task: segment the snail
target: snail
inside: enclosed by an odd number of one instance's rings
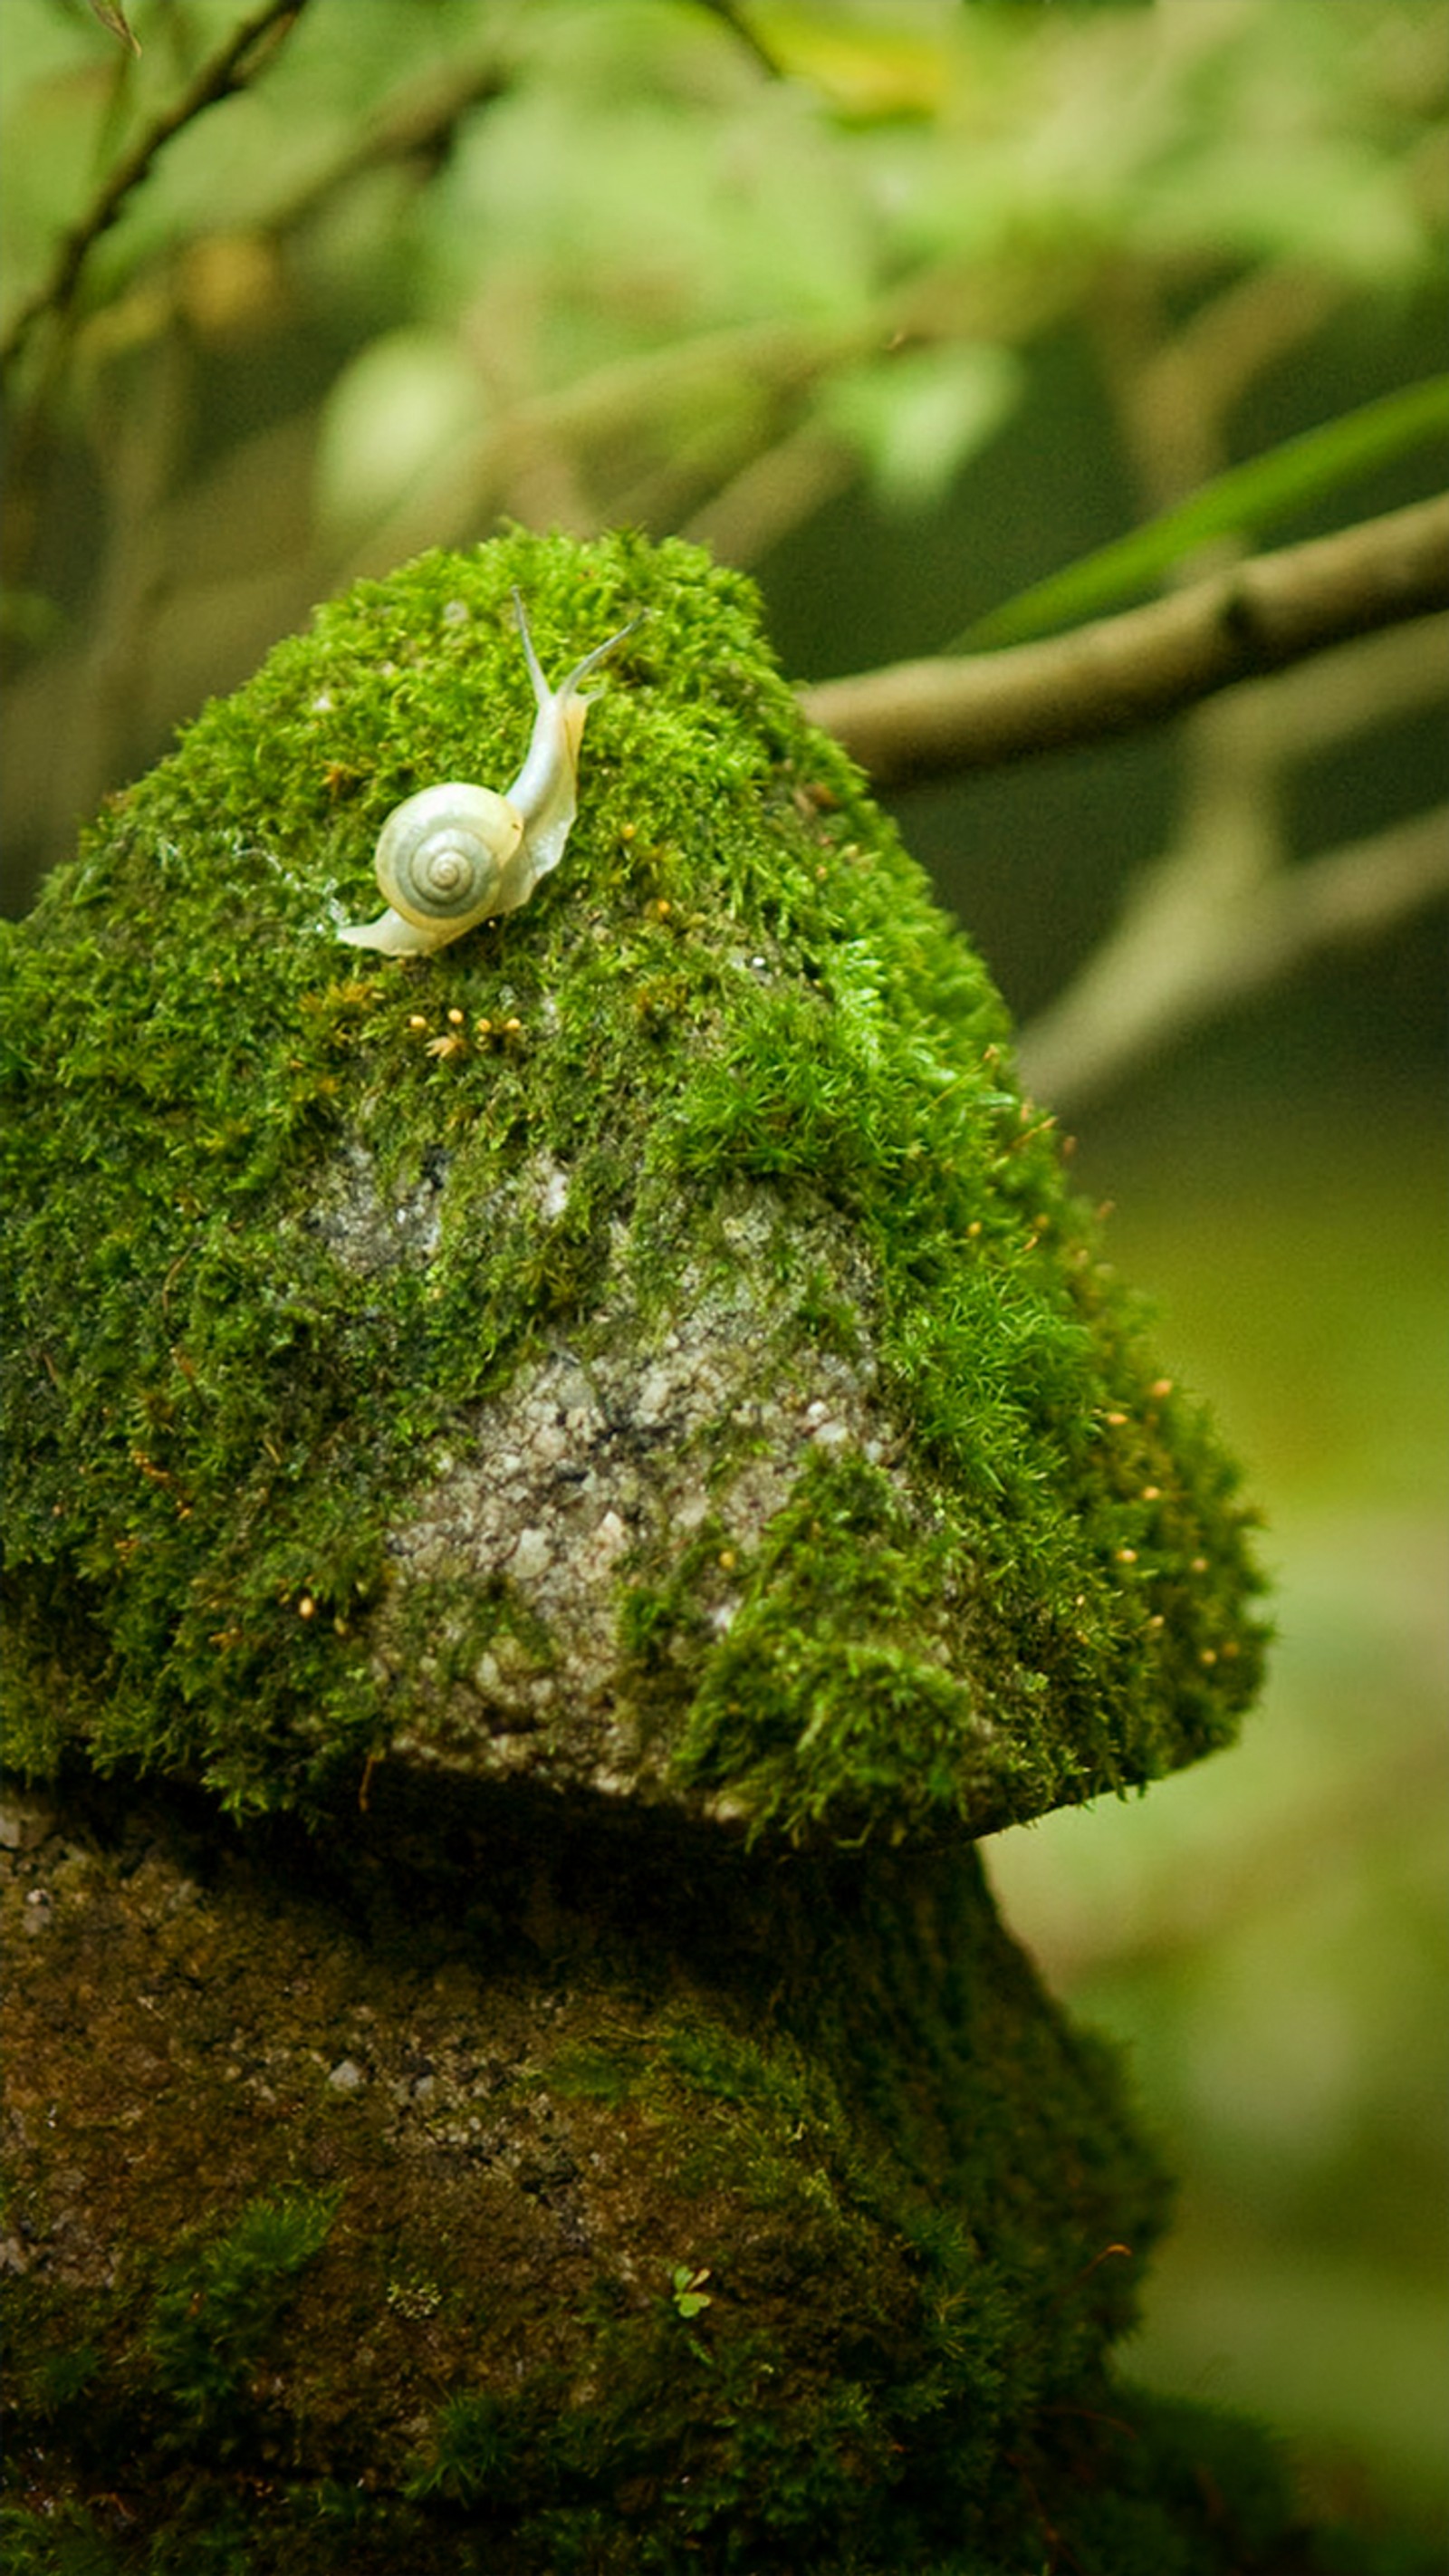
[[[550,690],[537,659],[520,594],[514,590],[514,610],[538,710],[523,767],[504,793],[455,780],[422,790],[393,809],[382,824],[374,866],[389,907],[373,922],[341,928],[339,940],[393,955],[427,954],[460,937],[477,923],[519,907],[560,860],[576,810],[576,769],[590,699],[579,685],[640,622],[636,618],[582,658],[555,690]]]

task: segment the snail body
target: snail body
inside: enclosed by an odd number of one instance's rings
[[[575,814],[578,754],[590,702],[579,686],[632,629],[632,622],[582,658],[556,689],[550,689],[536,657],[521,597],[514,592],[515,613],[536,703],[536,716],[523,766],[504,793],[463,781],[448,781],[423,790],[394,808],[382,824],[375,855],[376,876],[389,906],[374,922],[341,928],[340,941],[394,955],[429,954],[485,920],[518,908],[560,861]]]

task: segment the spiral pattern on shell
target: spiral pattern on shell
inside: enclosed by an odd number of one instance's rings
[[[499,909],[504,872],[522,837],[522,819],[504,797],[489,789],[463,782],[445,782],[418,793],[395,808],[384,823],[376,851],[376,874],[387,900],[405,920],[425,928],[444,923],[463,927]]]

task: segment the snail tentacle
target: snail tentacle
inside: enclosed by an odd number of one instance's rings
[[[581,693],[580,684],[640,623],[637,617],[579,660],[556,690],[550,690],[534,650],[521,593],[513,591],[515,615],[535,696],[537,712],[525,762],[506,794],[523,818],[531,871],[527,892],[559,863],[576,810],[576,781],[578,754],[591,699]]]

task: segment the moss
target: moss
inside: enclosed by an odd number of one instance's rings
[[[250,2201],[223,2235],[172,2256],[169,2277],[159,2291],[142,2340],[158,2385],[192,2447],[217,2450],[223,2458],[245,2441],[248,2403],[260,2360],[299,2274],[324,2246],[337,2213],[338,2193],[295,2190]]]
[[[839,751],[806,728],[760,637],[750,588],[687,547],[615,536],[584,547],[516,535],[467,557],[434,555],[334,602],[105,813],[5,946],[8,1758],[44,1773],[77,1741],[93,1759],[201,1777],[238,1809],[305,1802],[395,1742],[450,1764],[617,1783],[795,1831],[977,1829],[1154,1774],[1226,1740],[1257,1679],[1262,1636],[1234,1477],[1197,1412],[1161,1383],[1044,1119],[1017,1096],[1002,1005]],[[369,852],[384,813],[426,780],[511,775],[528,732],[527,680],[505,608],[518,583],[549,670],[645,607],[588,725],[579,819],[562,868],[523,910],[420,962],[359,959],[334,932],[375,907]],[[611,1391],[580,1463],[614,1549],[575,1619],[480,1546],[489,1470],[544,1372],[569,1366]],[[746,1384],[693,1380],[666,1424],[622,1413],[692,1313],[747,1349],[765,1408],[752,1435]],[[410,1533],[471,1459],[469,1509],[415,1566]],[[555,1493],[554,1569],[582,1564],[599,1530]],[[687,1528],[684,1490],[650,1487],[666,1454],[714,1515]],[[846,1403],[822,1461],[810,1419],[811,1389]]]

